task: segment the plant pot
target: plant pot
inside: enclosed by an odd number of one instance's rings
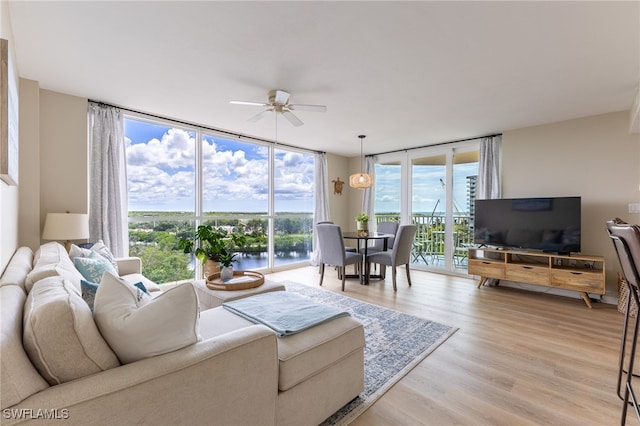
[[[220,272],[220,266],[219,262],[215,261],[208,259],[204,266],[204,277],[206,278],[216,273]]]
[[[226,281],[232,279],[234,274],[233,267],[234,266],[223,266],[220,271],[220,277],[222,281]]]
[[[356,227],[358,235],[365,236],[369,235],[368,234],[368,221],[356,221]]]

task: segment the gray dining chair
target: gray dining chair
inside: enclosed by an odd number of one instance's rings
[[[387,250],[390,250],[392,248],[395,241],[395,236],[397,232],[399,226],[399,222],[388,221],[377,223],[377,232],[387,234],[391,234],[394,236],[387,239],[386,244]],[[381,239],[375,239],[371,247],[368,248],[368,253],[374,253],[381,252],[385,250],[385,241]],[[376,269],[378,264],[373,264],[376,265]]]
[[[399,222],[386,221],[388,222],[380,222],[377,226],[377,232],[387,234],[391,234],[394,236],[387,239],[387,250],[390,250],[393,246],[395,241],[395,237],[399,227]],[[374,240],[373,245],[367,250],[371,253],[377,252],[384,251],[384,240]]]
[[[342,291],[345,291],[346,266],[352,264],[357,265],[362,263],[362,254],[345,251],[344,242],[341,229],[338,225],[332,224],[317,224],[316,229],[318,237],[320,257],[320,287],[322,284],[324,276],[325,265],[329,265],[337,267],[339,276],[342,280]],[[360,281],[362,281],[362,277],[361,268],[357,268]]]
[[[373,253],[367,255],[366,262],[371,263],[376,263],[381,264],[381,274],[383,277],[386,266],[392,266],[392,279],[394,291],[397,291],[396,278],[396,266],[406,264],[406,273],[409,287],[411,285],[410,270],[411,256],[411,252],[413,245],[413,240],[415,236],[417,228],[415,225],[401,225],[398,230],[394,244],[391,250]]]

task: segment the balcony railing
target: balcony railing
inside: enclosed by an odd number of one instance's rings
[[[417,230],[413,245],[412,258],[412,263],[421,263],[429,265],[443,266],[445,261],[445,215],[429,214],[413,214],[411,221],[417,226]],[[464,268],[467,264],[467,248],[473,245],[473,238],[472,219],[470,215],[460,214],[453,214],[453,263],[456,268]],[[376,223],[388,221],[399,221],[399,214],[375,214]]]

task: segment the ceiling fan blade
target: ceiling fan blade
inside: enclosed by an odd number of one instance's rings
[[[257,114],[249,118],[247,121],[252,122],[256,122],[263,118],[268,112],[272,112],[274,110],[271,108],[264,110]]]
[[[282,110],[282,115],[293,125],[297,127],[303,125],[303,122],[294,115],[291,111],[287,110]]]
[[[243,105],[258,106],[269,106],[269,104],[265,103],[256,102],[248,101],[242,101],[232,100],[228,102],[231,104]]]
[[[318,112],[325,112],[327,111],[327,107],[323,105],[313,105],[297,104],[288,105],[291,110],[309,111]]]
[[[274,103],[282,105],[286,105],[289,100],[290,94],[284,91],[278,90],[276,90]]]

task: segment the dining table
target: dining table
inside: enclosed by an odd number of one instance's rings
[[[383,251],[388,250],[388,240],[395,235],[387,233],[370,232],[366,233],[360,232],[343,232],[343,238],[345,239],[356,240],[356,250],[363,255],[360,267],[363,272],[363,279],[360,284],[369,285],[369,278],[382,278],[381,274],[371,276],[369,264],[366,260],[369,247],[369,241],[376,240],[383,240]],[[345,276],[348,278],[357,278],[360,276],[356,274],[353,274]]]

